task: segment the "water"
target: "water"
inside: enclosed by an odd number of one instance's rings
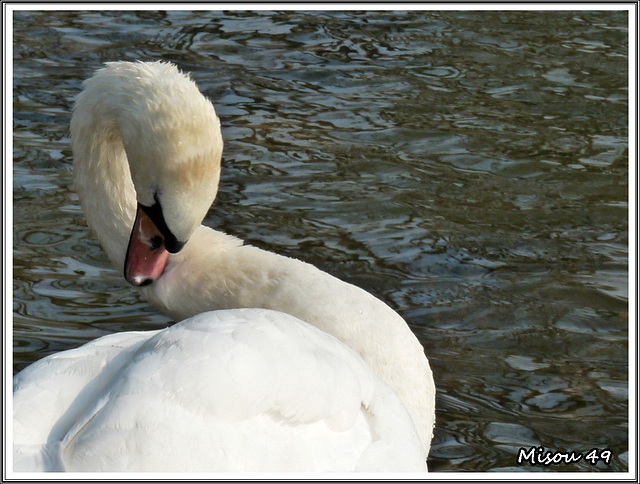
[[[432,471],[626,471],[628,467],[628,292],[627,12],[285,12],[17,11],[14,18],[14,254],[13,320],[15,372],[44,356],[116,331],[164,328],[170,321],[141,299],[113,268],[85,224],[72,184],[68,128],[72,103],[83,79],[106,60],[166,59],[191,72],[203,92],[213,100],[222,122],[225,145],[220,193],[205,222],[261,247],[311,262],[340,278],[362,286],[394,307],[408,322],[425,347],[438,385],[437,424],[429,464]],[[614,455],[610,465],[516,466],[517,449],[535,446],[567,452],[609,447]]]

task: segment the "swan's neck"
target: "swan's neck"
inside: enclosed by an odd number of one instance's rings
[[[74,154],[74,181],[87,222],[100,241],[114,267],[122,270],[131,229],[133,225],[136,207],[135,189],[131,179],[127,157],[116,124],[108,119],[101,121],[89,115],[90,110],[85,110],[76,120],[77,125],[73,131],[72,143]]]

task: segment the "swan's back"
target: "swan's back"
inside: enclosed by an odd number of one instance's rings
[[[273,311],[248,309],[205,313],[161,331],[146,333],[125,333],[101,338],[83,347],[46,358],[19,375],[14,381],[14,443],[16,447],[16,469],[64,470],[229,471],[281,471],[426,470],[419,438],[408,414],[396,394],[373,373],[359,356],[329,335],[293,317]],[[48,423],[46,432],[27,430],[34,417]]]

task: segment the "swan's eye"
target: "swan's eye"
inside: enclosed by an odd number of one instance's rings
[[[150,251],[154,251],[158,249],[162,246],[163,242],[163,240],[161,236],[157,235],[153,236],[150,240]]]

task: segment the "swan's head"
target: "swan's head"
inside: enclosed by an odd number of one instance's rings
[[[192,80],[170,63],[110,62],[85,84],[84,95],[89,91],[100,97],[97,105],[101,111],[100,115],[115,124],[126,154],[137,200],[137,212],[130,238],[125,261],[125,278],[134,285],[148,285],[162,275],[170,253],[179,252],[202,221],[215,197],[219,181],[222,144],[220,125],[213,106],[200,92]]]

